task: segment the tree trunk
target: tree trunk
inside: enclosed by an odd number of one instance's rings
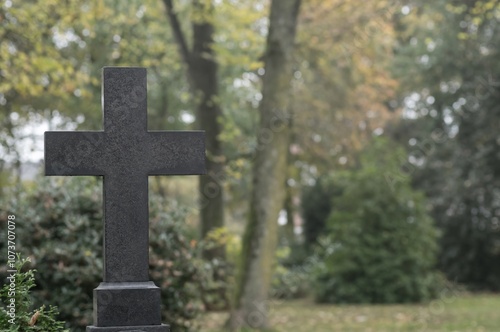
[[[224,226],[223,195],[223,177],[224,159],[219,138],[221,131],[220,123],[221,111],[218,98],[217,64],[212,47],[214,28],[212,24],[205,20],[193,23],[193,47],[191,59],[191,64],[189,68],[192,86],[198,99],[197,116],[199,127],[206,131],[207,169],[207,175],[200,176],[199,180],[201,232],[203,238],[213,229]],[[204,259],[222,258],[225,256],[224,246],[204,252]],[[194,6],[198,6],[203,15],[211,14],[212,8],[205,8],[199,3],[195,2]]]
[[[257,149],[252,172],[253,182],[249,213],[249,218],[243,241],[242,264],[238,280],[235,308],[232,313],[229,324],[232,330],[242,327],[261,329],[268,327],[268,297],[272,274],[272,270],[277,240],[277,219],[285,197],[285,182],[287,162],[287,151],[289,143],[289,92],[292,75],[292,54],[300,0],[273,0],[271,5],[269,33],[267,39],[266,52],[264,56],[265,68],[262,90],[263,99],[259,107],[260,119]]]
[[[193,1],[194,19],[192,23],[193,37],[193,45],[191,51],[187,45],[186,38],[182,32],[178,18],[173,6],[172,0],[164,0],[168,15],[175,39],[178,45],[181,56],[187,67],[190,87],[197,104],[196,115],[198,127],[206,131],[207,174],[199,177],[201,235],[203,239],[212,229],[224,226],[223,195],[224,166],[225,162],[222,152],[222,147],[219,138],[221,131],[220,121],[221,111],[218,98],[218,86],[217,73],[218,67],[212,47],[213,41],[214,28],[211,22],[213,18],[213,8],[210,2],[204,1]],[[225,247],[219,247],[214,249],[205,251],[203,255],[205,259],[225,258]]]

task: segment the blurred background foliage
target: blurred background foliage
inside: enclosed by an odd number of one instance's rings
[[[280,299],[315,295],[320,302],[416,302],[432,298],[445,278],[474,290],[500,291],[500,107],[500,4],[494,0],[374,0],[304,0],[299,17],[290,94],[292,112],[287,173],[287,195],[280,218],[279,246],[271,294]],[[37,270],[36,304],[58,304],[62,318],[75,329],[90,323],[92,290],[99,283],[101,267],[101,185],[99,179],[43,179],[41,169],[43,130],[101,130],[100,71],[103,66],[147,66],[149,130],[192,129],[196,119],[196,98],[190,93],[188,79],[161,0],[5,1],[0,6],[0,199],[1,203],[0,236],[5,239],[6,215],[14,212],[18,218],[19,248]],[[268,26],[269,0],[213,1],[214,51],[218,66],[221,141],[226,162],[224,176],[225,228],[216,230],[208,239],[200,239],[194,179],[150,178],[151,204],[151,276],[163,290],[166,320],[180,330],[195,329],[195,316],[204,310],[230,306],[233,281],[232,267],[238,260],[251,190],[250,171],[257,142],[258,106],[262,98],[261,78],[265,74],[262,61]],[[200,247],[216,243],[226,245],[227,259],[204,262],[199,255]],[[176,1],[176,12],[186,30],[195,18],[192,1]]]

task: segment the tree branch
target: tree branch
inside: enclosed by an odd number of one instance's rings
[[[172,0],[163,0],[166,8],[167,14],[169,18],[170,25],[172,29],[174,37],[177,43],[182,60],[186,63],[187,66],[190,66],[191,55],[187,44],[186,39],[181,28],[177,15],[174,9]]]

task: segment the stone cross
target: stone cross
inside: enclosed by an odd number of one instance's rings
[[[147,131],[147,105],[146,68],[104,67],[102,98],[104,117],[104,131],[54,132],[45,132],[45,175],[95,175],[103,177],[104,223],[104,264],[103,281],[94,291],[94,326],[87,326],[87,332],[102,331],[148,331],[167,332],[169,328],[161,323],[160,290],[149,278],[148,267],[149,232],[148,211],[148,175],[192,175],[205,173],[205,158],[204,131]]]

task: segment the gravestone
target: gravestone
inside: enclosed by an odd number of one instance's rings
[[[45,132],[45,175],[95,175],[103,177],[104,231],[104,253],[103,282],[94,290],[93,311],[94,326],[87,326],[87,332],[123,331],[166,332],[170,329],[161,323],[161,310],[160,289],[149,279],[148,266],[149,233],[148,210],[148,175],[192,175],[205,173],[205,160],[204,131],[147,131],[147,103],[146,68],[104,67],[103,74],[102,104],[104,115],[104,131]]]

